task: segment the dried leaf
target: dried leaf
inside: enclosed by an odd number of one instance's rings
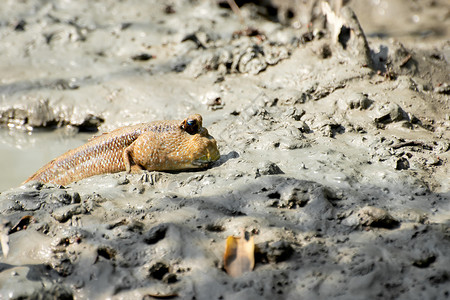
[[[226,247],[224,257],[224,267],[226,271],[230,276],[235,277],[239,277],[244,273],[253,270],[255,261],[254,256],[254,248],[255,248],[253,236],[250,236],[249,232],[242,231],[242,237],[237,237],[229,236],[226,241]]]

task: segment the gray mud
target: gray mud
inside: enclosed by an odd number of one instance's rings
[[[240,10],[248,30],[223,1],[123,1],[79,2],[30,0],[3,4],[0,10],[0,115],[1,159],[0,234],[9,238],[9,255],[0,258],[0,299],[151,299],[158,297],[189,299],[445,299],[450,297],[450,31],[450,7],[446,1],[352,1],[341,11],[346,30],[326,25],[318,1],[263,1],[264,5],[244,4]],[[82,143],[92,135],[130,124],[163,119],[181,119],[192,113],[202,113],[205,125],[217,141],[222,157],[208,170],[175,173],[145,172],[138,174],[120,173],[91,177],[64,187],[34,182],[19,187],[20,183],[54,157]],[[256,269],[238,278],[230,278],[222,268],[226,237],[239,235],[243,229],[254,234],[256,249]]]

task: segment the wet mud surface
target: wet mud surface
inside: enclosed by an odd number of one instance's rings
[[[0,298],[125,299],[153,299],[159,297],[187,299],[441,299],[450,298],[450,104],[449,91],[450,78],[449,7],[445,1],[413,2],[406,1],[350,2],[335,20],[329,11],[326,23],[318,1],[273,1],[269,4],[239,3],[246,27],[222,1],[173,1],[169,4],[157,1],[106,1],[90,3],[50,1],[26,1],[1,7],[0,116],[2,144],[18,149],[3,172],[4,189],[0,194],[0,234],[8,239],[9,255],[0,257]],[[153,172],[111,174],[92,177],[64,186],[34,182],[18,185],[51,158],[77,145],[89,136],[126,125],[163,119],[182,119],[192,113],[202,113],[207,130],[216,138],[222,156],[210,169],[175,173]],[[256,246],[256,269],[238,278],[230,278],[222,267],[227,236],[238,236],[243,229],[253,234]],[[394,12],[400,17],[387,26]],[[364,5],[373,7],[371,15]]]

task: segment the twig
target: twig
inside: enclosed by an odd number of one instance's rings
[[[234,0],[227,0],[228,3],[232,10],[239,18],[242,25],[245,25],[244,19],[241,13],[240,9]]]
[[[410,55],[409,53],[402,61],[399,66],[399,67],[403,67],[409,62],[412,57],[411,53]]]

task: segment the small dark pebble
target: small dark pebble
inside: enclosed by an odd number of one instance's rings
[[[124,23],[122,23],[121,26],[121,30],[125,30],[132,26],[132,23],[126,22]]]
[[[164,9],[164,13],[168,14],[172,14],[176,13],[176,12],[172,5],[166,5]]]
[[[154,57],[150,54],[144,53],[140,54],[130,57],[133,59],[131,60],[138,61],[147,61],[153,58]]]
[[[214,232],[220,232],[224,231],[224,227],[220,225],[208,224],[207,224],[205,228],[207,231]]]
[[[113,249],[109,247],[99,247],[97,250],[97,254],[102,257],[108,260],[113,259],[115,258],[116,254],[116,250]]]
[[[301,44],[304,44],[313,40],[314,39],[314,35],[312,31],[309,31],[305,33],[301,36],[300,41]]]
[[[260,164],[257,169],[256,172],[257,177],[261,176],[262,175],[269,175],[284,174],[284,173],[275,163],[268,161],[267,161]]]
[[[400,224],[400,222],[394,219],[386,210],[375,207],[368,206],[359,210],[357,214],[359,221],[361,225],[366,226],[381,228],[392,229],[397,228]]]
[[[438,271],[437,273],[433,275],[428,278],[431,283],[436,284],[441,284],[450,281],[450,273],[447,271]]]
[[[164,239],[168,228],[169,227],[165,224],[160,224],[152,228],[146,233],[144,238],[144,242],[150,245],[153,244],[154,244],[163,239]]]
[[[176,274],[170,273],[166,273],[168,274],[165,274],[162,280],[164,281],[162,282],[169,284],[174,283],[178,281]]]
[[[15,23],[14,30],[17,31],[25,31],[26,22],[24,20],[20,20],[16,25]]]
[[[318,53],[321,58],[324,59],[330,58],[332,56],[332,52],[330,46],[328,44],[324,44],[319,50],[319,53]]]
[[[413,266],[420,268],[426,268],[430,266],[430,265],[436,261],[436,256],[432,255],[422,259],[416,260],[413,262]]]
[[[149,269],[149,276],[154,278],[158,280],[162,280],[165,275],[169,272],[169,268],[165,263],[161,262],[156,262],[156,263],[152,265]]]
[[[406,158],[402,157],[397,160],[395,169],[398,170],[405,170],[409,169],[410,165],[408,160]]]
[[[256,245],[255,257],[257,262],[266,263],[264,262],[276,263],[284,261],[288,259],[295,252],[288,242],[284,241],[271,242],[271,243],[267,242]]]

